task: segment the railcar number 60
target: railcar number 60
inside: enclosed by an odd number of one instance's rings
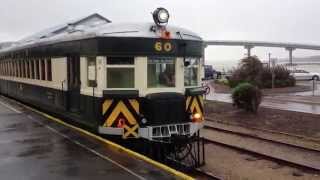
[[[155,50],[160,52],[161,51],[170,52],[172,49],[172,44],[169,42],[163,42],[165,43],[161,42],[156,42],[155,45]]]

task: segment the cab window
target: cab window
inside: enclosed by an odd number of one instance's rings
[[[186,60],[185,60],[189,65],[185,67],[184,74],[184,85],[187,86],[196,86],[198,85],[198,81],[199,63],[199,58],[186,58]]]
[[[107,88],[134,88],[134,79],[135,81],[134,72],[134,57],[107,57],[107,65],[106,69],[107,83]]]
[[[148,84],[148,88],[157,88],[170,87],[174,87],[176,86],[175,79],[175,58],[171,57],[149,57],[148,60],[147,73]]]

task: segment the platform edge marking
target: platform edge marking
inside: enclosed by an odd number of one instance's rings
[[[61,120],[57,118],[45,113],[31,107],[15,101],[16,102],[21,105],[28,109],[41,115],[51,120],[70,128],[80,132],[86,135],[98,140],[115,148],[123,151],[130,155],[136,157],[134,158],[140,159],[148,163],[165,171],[172,174],[178,178],[188,180],[192,180],[196,179],[192,177],[183,173],[163,164],[153,160],[143,155],[133,151],[120,145],[105,139],[92,133],[72,125]]]
[[[66,139],[77,145],[94,154],[98,156],[103,159],[107,160],[123,169],[129,173],[133,175],[142,180],[146,180],[147,179],[143,177],[129,169],[128,168],[113,160],[107,156],[103,155],[100,153],[84,145],[78,141],[77,141],[66,135],[51,127],[33,118],[32,116],[28,115],[27,117],[37,123],[45,127],[53,132]]]
[[[5,103],[0,101],[1,106],[2,105],[10,110],[11,110],[19,114],[23,113],[22,112],[15,108],[14,108],[11,106]]]

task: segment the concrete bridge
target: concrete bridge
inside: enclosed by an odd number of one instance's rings
[[[251,49],[255,47],[272,47],[285,48],[289,53],[289,64],[292,64],[293,55],[293,51],[297,49],[316,50],[320,50],[320,45],[307,44],[293,43],[276,42],[256,41],[237,41],[229,40],[231,41],[217,40],[207,40],[209,41],[205,41],[205,47],[210,46],[243,46],[247,51],[247,55],[250,56],[251,56]]]

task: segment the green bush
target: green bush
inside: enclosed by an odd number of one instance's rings
[[[246,82],[243,78],[244,75],[241,74],[241,70],[239,67],[238,69],[234,69],[232,72],[232,75],[228,78],[229,86],[232,88],[236,87],[237,85],[241,83]]]
[[[271,88],[272,86],[272,73],[270,68],[269,67],[265,67],[265,69],[264,67],[261,73],[261,77],[262,87],[265,88]]]
[[[296,82],[294,77],[290,75],[290,72],[284,67],[279,65],[275,65],[277,66],[271,68],[267,67],[263,68],[263,72],[262,70],[261,75],[262,87],[265,88],[272,88],[272,71],[274,74],[274,85],[276,88],[281,87],[286,87],[295,86],[295,84]]]
[[[295,80],[293,76],[291,76],[289,70],[287,70],[284,66],[276,65],[277,66],[271,68],[267,67],[263,67],[262,63],[260,61],[257,57],[253,56],[254,57],[248,57],[241,60],[241,62],[238,67],[232,71],[232,75],[229,78],[229,86],[232,88],[236,87],[237,85],[242,83],[247,82],[260,88],[272,88],[272,73],[274,73],[274,86],[277,87],[286,87],[295,86]]]
[[[228,86],[229,85],[229,81],[226,79],[215,79],[214,82],[216,84],[220,84]]]
[[[233,105],[239,108],[246,109],[244,110],[254,112],[256,113],[261,102],[262,94],[259,88],[249,83],[242,83],[238,85],[233,89],[232,94]]]
[[[252,84],[260,87],[261,85],[260,75],[263,69],[263,66],[260,60],[255,56],[250,56],[252,57],[249,57],[242,59],[238,67],[232,71],[232,74],[230,78],[229,79],[229,86],[232,88],[236,87],[237,85],[241,83],[248,82]]]

